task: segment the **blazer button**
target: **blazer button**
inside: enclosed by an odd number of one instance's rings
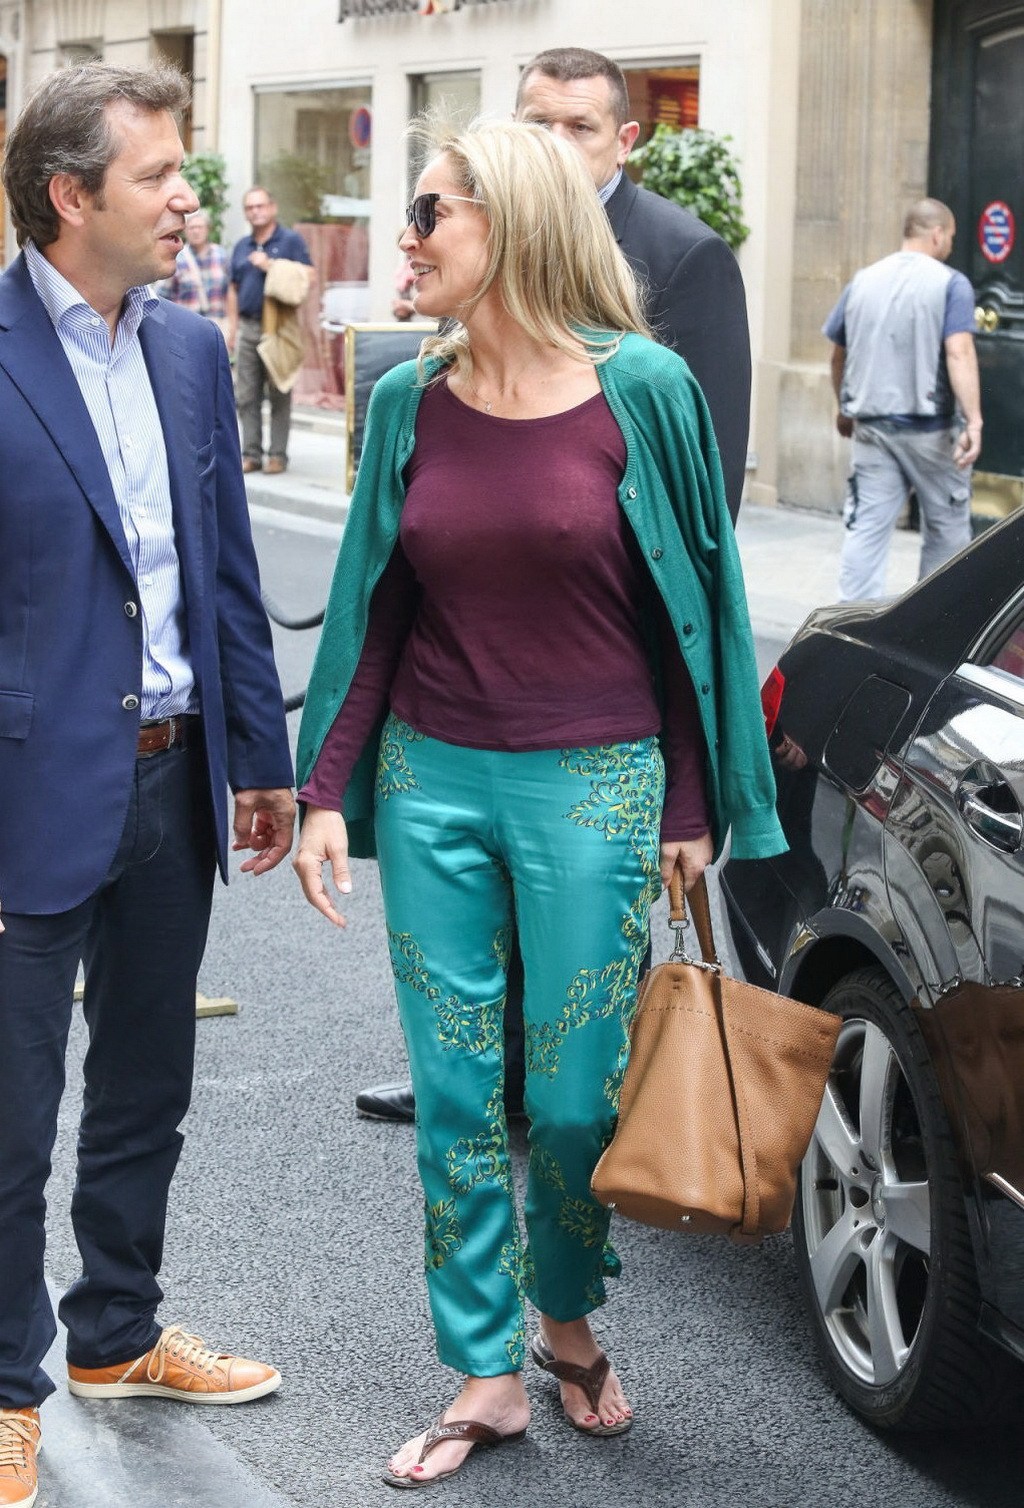
[[[124,710],[134,711],[140,706],[140,700],[138,696],[134,694],[128,694],[122,700],[122,706]]]
[[[630,501],[635,500],[637,496],[637,492],[636,488],[631,486],[627,489],[626,496]]]
[[[124,605],[124,612],[128,618],[133,619],[138,615],[138,605],[133,601],[127,601]]]
[[[651,551],[651,559],[658,560],[662,558],[663,552],[661,548],[656,548]]]
[[[702,694],[708,694],[711,688],[708,682],[703,682],[701,688]]]
[[[683,627],[683,631],[685,635],[690,635],[693,631],[693,626],[691,622],[686,622]]]

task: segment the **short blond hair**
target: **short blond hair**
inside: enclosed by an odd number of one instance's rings
[[[605,211],[579,153],[543,127],[527,123],[478,121],[463,129],[436,117],[421,117],[409,128],[432,160],[445,158],[460,193],[481,200],[490,223],[487,267],[470,309],[496,284],[508,314],[534,339],[578,356],[580,332],[586,330],[585,352],[597,364],[617,351],[622,333],[651,334],[641,310],[637,280],[615,242]],[[431,357],[471,372],[472,364],[466,329],[459,324],[424,342],[420,362]]]

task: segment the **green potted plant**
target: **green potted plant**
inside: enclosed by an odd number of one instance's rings
[[[327,168],[314,158],[298,153],[291,153],[283,150],[260,167],[260,179],[279,207],[282,220],[287,224],[323,222],[326,218],[322,211],[322,200],[329,186],[330,176]]]
[[[750,234],[742,216],[742,188],[737,163],[729,145],[733,138],[697,128],[677,130],[659,123],[650,139],[630,160],[641,166],[643,186],[681,205],[718,233],[735,252]]]
[[[226,162],[222,155],[213,151],[186,154],[182,169],[183,175],[198,197],[202,208],[206,210],[210,218],[210,239],[215,242],[221,241],[224,214],[228,206]]]

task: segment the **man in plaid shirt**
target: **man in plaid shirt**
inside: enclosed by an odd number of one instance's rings
[[[187,245],[179,254],[174,275],[156,286],[160,295],[218,322],[224,319],[226,312],[226,299],[230,273],[227,253],[223,247],[209,240],[210,223],[207,211],[200,209],[187,219],[185,229]]]

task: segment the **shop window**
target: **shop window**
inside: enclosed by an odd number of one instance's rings
[[[664,124],[675,130],[698,126],[699,122],[699,65],[672,66],[672,67],[624,68],[630,103],[629,118],[639,121],[641,128],[636,147],[644,146],[658,124]],[[640,170],[631,170],[631,175],[639,179]]]
[[[438,113],[463,125],[469,123],[480,112],[480,72],[450,72],[410,76],[410,117],[426,113]],[[423,166],[422,156],[415,143],[409,145],[408,178],[410,190]]]
[[[308,89],[257,91],[255,98],[255,182],[266,188],[277,203],[281,222],[298,229],[308,244],[316,276],[318,296],[310,299],[304,309],[306,359],[294,391],[297,402],[336,409],[343,405],[342,344],[337,331],[347,323],[365,319],[369,312],[369,237],[372,100],[369,85]]]
[[[102,60],[102,43],[98,40],[74,41],[60,43],[57,50],[58,60],[58,66],[74,66]]]
[[[2,157],[6,133],[7,62],[6,57],[0,53],[0,157]],[[6,204],[2,185],[0,185],[0,268],[6,265],[5,227],[6,223]]]
[[[151,32],[151,49],[154,61],[171,65],[176,68],[189,80],[190,84],[194,82],[194,33],[190,30],[178,31]],[[191,152],[193,145],[193,116],[191,97],[179,125],[182,141],[186,151]]]

